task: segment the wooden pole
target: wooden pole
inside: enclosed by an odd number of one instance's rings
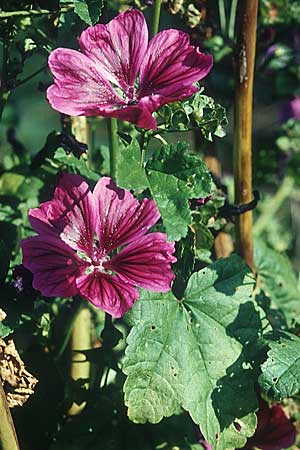
[[[258,5],[258,0],[243,0],[239,4],[237,27],[237,74],[235,96],[234,121],[235,132],[234,145],[234,166],[235,188],[235,203],[239,204],[248,202],[252,200],[252,120],[253,98],[253,85],[256,44],[256,36]],[[251,268],[253,268],[253,220],[252,211],[248,211],[237,218],[236,227],[236,251],[244,258]]]
[[[0,381],[0,450],[20,450],[16,433],[9,407],[8,406],[4,390]]]

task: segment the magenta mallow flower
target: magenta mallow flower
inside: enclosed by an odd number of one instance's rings
[[[81,52],[70,49],[59,48],[53,51],[49,58],[49,66],[54,78],[54,84],[47,89],[47,97],[52,107],[65,114],[73,115],[114,117],[131,122],[143,128],[156,129],[158,124],[151,114],[163,105],[189,97],[199,90],[194,84],[208,74],[212,66],[212,57],[200,52],[198,48],[191,46],[188,34],[174,29],[160,31],[148,44],[148,30],[144,16],[140,11],[133,9],[120,14],[106,25],[98,24],[83,31],[79,39]]]
[[[167,242],[166,235],[160,232],[146,233],[161,217],[153,199],[145,199],[140,202],[128,191],[120,188],[108,177],[101,178],[92,192],[82,177],[72,174],[63,173],[60,177],[52,200],[41,204],[38,208],[29,211],[29,221],[38,235],[23,240],[22,245],[24,266],[33,273],[33,287],[47,297],[57,296],[64,297],[74,296],[78,294],[87,299],[96,306],[116,317],[122,316],[133,304],[139,295],[137,286],[154,291],[165,292],[170,290],[174,275],[170,265],[177,260],[173,255],[174,243]]]

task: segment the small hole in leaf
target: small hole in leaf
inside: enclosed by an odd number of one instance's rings
[[[241,425],[237,422],[232,423],[234,424],[235,429],[239,432],[240,432],[242,427],[241,426]]]
[[[283,283],[281,281],[279,284],[278,282],[278,287],[283,287]]]
[[[215,435],[215,439],[218,440],[219,438],[219,434],[217,432]]]
[[[157,328],[153,325],[151,327],[152,332],[153,331]]]
[[[173,377],[177,377],[177,373],[172,374],[175,376]]]
[[[278,378],[276,377],[275,378],[274,376],[273,381],[275,384],[278,380]]]

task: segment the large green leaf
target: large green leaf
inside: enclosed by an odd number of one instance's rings
[[[151,159],[147,164],[147,168],[153,170],[166,174],[173,175],[178,179],[183,181],[189,192],[190,198],[195,198],[204,197],[210,194],[211,192],[212,183],[211,176],[205,163],[198,157],[194,156],[189,153],[189,145],[184,142],[179,142],[175,144],[164,145],[154,153]]]
[[[296,394],[300,391],[300,338],[287,332],[280,332],[275,335],[275,339],[269,343],[270,349],[268,352],[268,358],[261,367],[262,373],[259,378],[260,385],[265,393],[276,400],[280,401],[284,398],[292,396]]]
[[[268,247],[263,241],[257,240],[255,243],[255,263],[258,274],[258,284],[270,298],[272,302],[277,308],[283,312],[289,325],[294,320],[300,319],[300,294],[297,283],[297,280],[290,262],[286,256],[277,252]]]
[[[191,209],[190,211],[189,199],[193,198],[204,197],[210,194],[211,190],[211,177],[205,164],[200,158],[190,155],[188,151],[188,145],[184,143],[180,143],[163,146],[153,154],[152,158],[147,162],[146,169],[140,164],[140,157],[141,151],[137,141],[133,141],[130,145],[123,150],[118,165],[117,175],[118,182],[122,187],[139,191],[148,188],[160,211],[169,240],[178,240],[187,235],[188,227],[192,222]]]
[[[199,425],[204,436],[215,449],[231,449],[243,447],[247,437],[254,433],[257,419],[253,413],[256,408],[256,396],[254,390],[254,382],[257,378],[251,363],[252,359],[248,350],[251,346],[253,355],[256,340],[261,332],[260,311],[252,300],[254,280],[246,264],[238,256],[234,255],[227,259],[219,261],[192,275],[182,300],[178,300],[171,294],[143,293],[140,299],[127,317],[133,327],[129,335],[123,369],[127,377],[124,388],[129,417],[135,422],[143,423],[147,421],[154,423],[177,412],[181,408],[188,411],[194,421]]]

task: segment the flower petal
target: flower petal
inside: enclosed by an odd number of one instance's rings
[[[74,250],[90,251],[92,247],[97,218],[93,195],[88,185],[81,176],[67,173],[62,173],[54,193],[53,200],[41,204],[39,208],[31,209],[29,213],[29,220],[34,230],[39,234],[43,236],[48,236],[59,237]]]
[[[153,200],[145,199],[140,203],[129,191],[117,187],[113,180],[108,177],[103,177],[97,184],[94,190],[93,194],[95,198],[95,202],[98,207],[99,215],[97,233],[101,246],[108,252],[120,246],[130,242],[144,235],[160,218],[160,214]]]
[[[80,293],[83,297],[88,299],[92,304],[117,318],[123,316],[132,306],[139,295],[137,289],[128,283],[121,282],[118,277],[104,274],[100,272],[94,271],[93,273],[81,275],[77,280],[77,285]]]
[[[161,100],[157,103],[150,97],[146,97],[139,100],[137,104],[128,106],[112,111],[102,113],[100,114],[106,117],[114,117],[126,121],[133,123],[141,128],[156,130],[157,128],[157,124],[156,120],[152,116],[152,112],[159,108],[161,105]]]
[[[31,271],[33,275],[33,287],[41,292],[45,297],[56,297],[54,296],[67,297],[78,294],[78,290],[75,282],[81,271],[85,269],[85,263],[77,257],[76,253],[60,240],[49,237],[46,238],[38,236],[34,236],[26,239],[22,241],[23,261],[24,267]]]
[[[148,31],[146,22],[143,14],[135,8],[120,14],[106,25],[97,25],[87,28],[81,35],[79,41],[82,51],[97,63],[97,69],[104,78],[124,89],[127,95],[127,89],[133,86],[142,61],[146,53],[148,42]]]
[[[171,284],[175,276],[171,268],[171,264],[177,261],[173,255],[175,242],[167,242],[165,233],[156,233],[151,233],[138,239],[138,240],[130,244],[108,262],[104,263],[104,267],[114,271],[118,274],[119,278],[138,286],[154,291],[165,292],[171,289]]]
[[[49,87],[47,91],[47,98],[53,108],[63,113],[71,115],[85,115],[85,116],[102,114],[101,111],[108,112],[116,107],[121,107],[126,104],[122,98],[118,96],[111,86],[100,73],[94,61],[87,56],[77,51],[69,49],[58,48],[51,53],[48,61],[50,69],[54,77],[54,84]]]
[[[146,55],[141,66],[140,81],[140,97],[149,96],[155,94],[169,98],[169,101],[174,101],[187,96],[191,95],[189,90],[195,82],[205,77],[211,69],[213,61],[211,55],[202,54],[196,47],[190,45],[188,35],[178,30],[170,29],[159,33],[150,41]]]

